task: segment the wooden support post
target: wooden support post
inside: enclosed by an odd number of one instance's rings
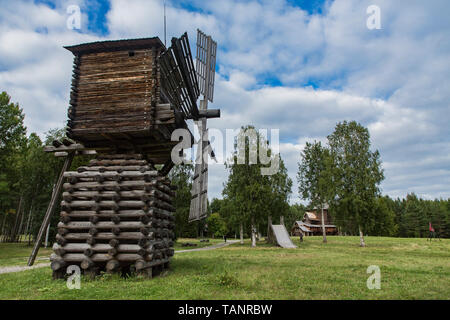
[[[152,277],[155,276],[157,276],[161,274],[162,270],[162,269],[161,265],[155,265],[157,266],[153,266],[152,269]]]
[[[84,275],[90,280],[94,280],[95,278],[99,273],[99,269],[95,267],[91,267],[89,268],[84,270]]]
[[[44,234],[50,222],[50,219],[56,206],[57,201],[62,188],[64,172],[69,169],[74,157],[75,152],[71,152],[67,157],[62,168],[56,184],[52,194],[52,196],[41,226],[37,237],[31,254],[28,261],[28,266],[32,266],[38,253],[40,246],[41,246]]]
[[[106,265],[106,268],[107,272],[112,273],[118,271],[120,269],[120,265],[119,261],[115,260],[109,260]]]
[[[54,280],[63,279],[65,278],[66,270],[65,268],[62,269],[54,271],[52,271],[52,277]]]

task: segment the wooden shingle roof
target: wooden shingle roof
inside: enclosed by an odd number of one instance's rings
[[[319,219],[316,215],[315,213],[311,212],[306,212],[305,215],[311,220],[315,220],[319,221]]]
[[[70,51],[75,55],[86,54],[86,53],[105,52],[127,50],[134,50],[152,48],[161,48],[165,49],[164,45],[158,37],[153,37],[151,38],[125,39],[123,40],[113,40],[101,41],[93,42],[70,46],[64,46],[64,48]]]

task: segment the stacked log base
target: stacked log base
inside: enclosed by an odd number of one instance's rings
[[[159,175],[157,170],[139,155],[115,154],[117,155],[99,155],[97,159],[91,160],[88,166],[78,168],[77,172],[66,172],[60,219],[54,252],[51,256],[51,265],[54,279],[65,277],[68,266],[73,265],[79,266],[84,274],[94,276],[101,272],[124,273],[135,270],[137,274],[149,277],[156,275],[169,266],[169,259],[173,256],[174,220],[172,201],[174,191],[167,178]]]

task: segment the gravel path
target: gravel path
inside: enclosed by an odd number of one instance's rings
[[[50,266],[50,263],[41,263],[31,266],[16,266],[0,267],[0,274],[18,272],[35,269],[38,268],[46,267]],[[193,251],[198,251],[211,250],[221,248],[237,242],[240,240],[229,240],[229,241],[222,243],[217,244],[201,248],[190,249],[184,250],[179,250],[175,251],[175,253],[179,253]],[[40,258],[37,260],[48,260],[48,258]]]

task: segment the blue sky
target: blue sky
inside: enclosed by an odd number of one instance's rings
[[[219,43],[214,107],[221,107],[222,118],[209,121],[210,126],[221,130],[238,128],[242,125],[254,124],[257,128],[280,129],[280,150],[294,182],[292,202],[299,201],[295,177],[300,153],[306,141],[325,141],[338,121],[355,120],[369,128],[373,148],[380,151],[386,178],[382,185],[382,192],[393,197],[404,197],[409,191],[425,198],[450,197],[450,106],[450,20],[447,16],[450,6],[447,0],[433,0],[425,3],[421,0],[311,0],[244,0],[175,1],[167,0],[168,39],[187,31],[193,45],[197,27],[209,34]],[[163,38],[163,0],[72,0],[32,0],[12,1],[0,0],[0,90],[5,90],[25,109],[27,130],[42,135],[48,130],[65,124],[69,97],[72,55],[62,46],[100,40],[157,36]],[[219,196],[228,173],[222,165],[211,165],[209,179],[210,197]],[[81,30],[70,30],[66,27],[67,7],[73,4],[79,5],[82,13]],[[368,5],[377,4],[381,13],[381,30],[369,30],[366,25]]]

